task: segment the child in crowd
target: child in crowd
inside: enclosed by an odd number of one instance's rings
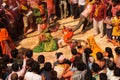
[[[105,21],[104,22],[106,25],[106,32],[108,41],[111,41],[112,39],[112,27],[113,29],[112,24],[112,13],[110,11],[107,16]]]

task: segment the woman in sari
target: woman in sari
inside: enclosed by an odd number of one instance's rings
[[[9,35],[7,30],[5,28],[1,28],[0,31],[0,36],[1,34],[0,39],[0,45],[2,49],[2,54],[4,55],[5,54],[9,55],[10,58],[12,58],[11,55],[11,50],[15,49],[15,46],[12,41]]]
[[[48,52],[53,51],[58,49],[57,44],[53,38],[51,34],[51,32],[54,32],[58,30],[59,26],[59,24],[52,25],[52,28],[51,26],[48,27],[46,23],[45,23],[41,25],[41,28],[42,30],[39,36],[39,45],[35,47],[33,51],[35,52],[39,52],[37,53],[42,52]],[[53,28],[54,25],[56,27]]]

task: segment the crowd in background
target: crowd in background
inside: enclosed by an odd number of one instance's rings
[[[94,34],[92,35],[97,36],[100,32],[100,38],[103,38],[105,33],[104,34],[105,27],[108,41],[113,42],[113,39],[114,40],[119,43],[120,43],[120,1],[118,0],[0,0],[0,79],[3,80],[120,80],[120,47],[119,47],[114,48],[115,54],[110,47],[106,47],[104,51],[100,52],[95,46],[93,51],[92,47],[96,44],[91,42],[88,47],[86,47],[81,44],[76,44],[75,46],[71,46],[72,42],[73,32],[77,30],[83,25],[83,27],[82,31],[84,31],[89,25],[93,25]],[[21,34],[25,39],[27,35],[27,31],[29,28],[36,29],[38,30],[39,34],[39,45],[33,50],[27,50],[19,52],[16,48],[12,41],[12,39],[16,41]],[[47,52],[56,50],[60,47],[63,47],[62,42],[63,42],[68,46],[70,46],[70,48],[72,55],[71,59],[66,59],[63,52],[58,52],[55,54],[56,58],[56,60],[53,65],[51,62],[46,62],[45,59],[44,55],[39,55],[37,61],[33,59],[33,51],[43,52]],[[61,19],[65,20],[64,19],[70,16],[73,16],[73,20],[78,18],[80,19],[78,24],[76,25],[74,29],[70,29],[65,27],[63,27],[63,31],[64,37],[57,43],[51,35],[51,32],[55,32],[59,29],[60,24],[56,22],[57,20]],[[95,57],[91,55],[94,51],[94,49],[96,51],[95,56]],[[56,23],[54,24],[51,23]]]

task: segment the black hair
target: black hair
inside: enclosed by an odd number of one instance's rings
[[[30,58],[28,60],[27,58],[26,64],[27,66],[32,67],[33,63],[34,63],[34,59]]]
[[[84,62],[79,62],[77,65],[77,69],[80,71],[84,71],[86,68],[86,66]]]
[[[76,55],[77,53],[77,49],[76,48],[72,48],[71,51],[72,55]]]
[[[11,78],[11,80],[18,80],[18,74],[16,73],[12,73]]]
[[[58,52],[55,54],[57,59],[62,55],[64,54],[62,52]]]
[[[102,53],[101,52],[97,52],[96,56],[98,60],[103,60],[103,58],[104,58]]]
[[[119,55],[120,55],[120,47],[116,47],[115,50],[116,54]]]
[[[100,80],[107,80],[107,75],[104,73],[100,73]]]
[[[111,48],[110,47],[106,47],[105,50],[107,53],[108,51],[108,57],[111,58],[112,57],[113,59],[113,53]]]
[[[16,58],[18,54],[18,50],[17,49],[13,49],[11,52],[11,54],[12,58]]]
[[[116,65],[113,61],[109,60],[107,63],[107,65],[110,70],[115,70],[113,69],[117,66]]]
[[[39,55],[38,58],[38,62],[40,63],[44,63],[45,62],[45,58],[44,55]]]
[[[93,63],[92,66],[92,70],[96,73],[98,73],[100,69],[99,65],[97,63]]]
[[[120,68],[116,67],[114,70],[114,76],[120,77]]]
[[[13,63],[12,66],[12,70],[16,72],[17,71],[19,70],[19,66],[18,63]]]
[[[51,80],[57,80],[57,72],[53,70],[52,69],[49,73],[50,77]]]
[[[50,62],[46,62],[44,65],[44,70],[47,71],[51,71],[52,69],[52,64]]]
[[[26,57],[31,58],[33,55],[33,51],[32,50],[28,50],[25,55]]]
[[[35,60],[32,66],[31,65],[31,70],[36,73],[38,73],[38,72],[40,68],[40,66],[38,62],[36,61]]]
[[[116,12],[116,15],[117,17],[120,16],[120,10]]]
[[[10,62],[10,58],[9,55],[5,54],[6,55],[2,55],[4,56],[2,57],[4,61],[6,64]]]

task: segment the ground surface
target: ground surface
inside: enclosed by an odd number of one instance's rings
[[[36,31],[27,35],[27,38],[24,39],[19,42],[18,41],[18,45],[17,48],[19,49],[23,47],[24,48],[28,48],[33,49],[38,43],[38,32]],[[62,53],[66,56],[65,57],[69,59],[71,56],[70,49],[69,51],[68,47],[62,47],[64,48],[59,48],[59,49],[53,52],[48,52],[34,53],[34,54],[33,58],[36,59],[37,59],[37,56],[41,54],[43,54],[45,56],[46,62],[49,61],[53,63],[56,59],[55,58],[55,53],[61,51],[59,52],[64,52]],[[59,39],[63,38],[62,37],[61,28],[63,25],[68,26],[70,26],[77,25],[78,21],[78,18],[77,20],[73,20],[70,16],[69,18],[60,20],[59,21],[61,25],[60,29],[56,32],[52,33],[53,37]],[[109,42],[107,40],[105,35],[103,38],[100,38],[100,35],[97,35],[95,38],[96,41],[99,46],[100,46],[104,51],[105,47],[111,47],[114,51],[115,46]],[[93,34],[93,29],[91,29],[86,32],[82,34],[79,34],[79,33],[81,29],[80,29],[76,31],[74,37],[72,38],[79,40],[79,39],[86,40],[88,36],[92,36]]]

